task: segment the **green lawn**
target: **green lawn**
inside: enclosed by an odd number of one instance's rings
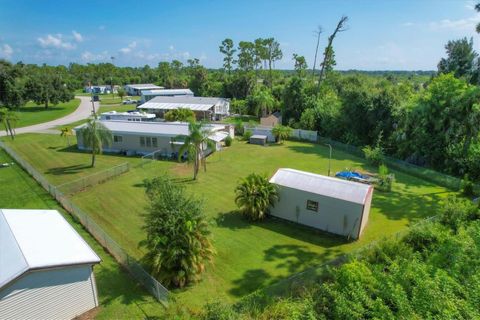
[[[28,126],[40,123],[51,121],[65,116],[71,113],[76,110],[80,103],[80,99],[74,99],[66,103],[61,103],[55,106],[51,105],[46,109],[43,105],[37,105],[33,102],[29,102],[24,106],[16,110],[17,115],[19,119],[16,124],[16,128]]]
[[[341,238],[289,223],[273,220],[256,223],[247,222],[235,212],[234,189],[239,179],[253,171],[272,175],[277,168],[286,167],[326,174],[328,166],[328,148],[310,143],[289,141],[282,145],[263,147],[235,141],[233,146],[208,158],[208,173],[201,173],[197,182],[191,182],[191,166],[169,162],[154,162],[141,167],[134,168],[128,173],[73,196],[73,201],[92,216],[108,233],[134,256],[140,259],[144,253],[137,245],[145,237],[142,228],[142,216],[146,203],[142,181],[146,177],[154,177],[168,170],[179,178],[179,183],[184,183],[188,190],[204,200],[206,214],[210,218],[216,255],[214,265],[209,268],[201,282],[187,289],[176,291],[175,295],[180,303],[196,308],[210,299],[219,298],[234,301],[258,288],[265,287],[314,265],[321,263],[380,238],[390,235],[425,217],[433,214],[440,201],[449,194],[448,190],[409,175],[394,171],[397,181],[391,193],[375,192],[369,222],[362,239],[356,242],[347,242]],[[58,184],[125,161],[138,164],[141,159],[104,155],[99,157],[97,169],[79,167],[89,163],[89,155],[77,152],[73,147],[65,149],[63,140],[44,135],[24,135],[17,138],[13,143],[8,142],[54,183]],[[360,158],[334,149],[332,163],[332,173],[347,168],[360,168],[375,172]]]
[[[66,214],[45,190],[38,185],[31,177],[16,164],[11,167],[0,168],[0,184],[2,188],[0,199],[0,208],[51,209],[59,210],[67,219],[72,226],[76,229],[102,259],[101,263],[94,268],[101,308],[96,319],[144,319],[149,317],[160,316],[164,311],[163,306],[136,284],[130,277],[116,262],[82,227],[79,223],[75,222],[70,215]],[[0,163],[12,162],[12,159],[0,148]]]

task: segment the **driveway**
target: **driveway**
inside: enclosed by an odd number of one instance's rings
[[[80,104],[77,109],[73,112],[69,114],[64,117],[60,118],[47,122],[25,127],[15,129],[16,134],[36,132],[53,133],[58,133],[58,130],[54,130],[53,128],[61,125],[65,125],[88,118],[92,113],[92,105],[90,96],[78,96],[74,97],[81,100]],[[0,136],[5,136],[6,134],[5,130],[2,129],[0,132]],[[95,102],[95,110],[97,111],[99,107],[98,102]]]

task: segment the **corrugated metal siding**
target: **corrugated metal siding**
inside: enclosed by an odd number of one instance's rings
[[[91,266],[87,266],[68,267],[60,269],[56,269],[37,271],[28,273],[16,281],[10,286],[3,289],[0,293],[0,319],[71,319],[97,306],[96,290],[94,288],[95,283],[93,277]]]

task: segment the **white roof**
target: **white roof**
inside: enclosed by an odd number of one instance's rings
[[[269,138],[265,135],[253,135],[249,138],[258,139],[266,139]]]
[[[153,122],[141,121],[137,122],[127,121],[121,121],[101,120],[99,121],[113,133],[124,134],[146,134],[156,136],[166,136],[175,137],[181,135],[189,135],[188,123],[182,122]],[[209,124],[204,127],[213,131],[217,131],[225,129],[225,125]],[[84,124],[74,128],[74,130],[79,130],[87,124]]]
[[[204,97],[182,96],[158,96],[137,107],[138,109],[161,110],[170,110],[182,108],[187,109],[194,111],[206,111],[211,109],[215,106],[220,105],[224,105],[228,103],[228,100],[224,98],[214,97]]]
[[[32,210],[0,209],[0,288],[29,270],[83,264],[95,264],[101,261],[97,255],[83,239],[61,215],[57,210]]]
[[[155,89],[153,90],[146,90],[142,91],[142,95],[146,96],[147,95],[151,95],[160,96],[164,95],[165,96],[186,95],[192,95],[192,97],[194,93],[189,89]]]
[[[214,141],[217,142],[223,141],[229,134],[226,132],[219,131],[221,132],[216,132],[211,135],[210,136],[209,138]]]
[[[127,84],[126,87],[130,87],[131,88],[143,90],[152,89],[162,89],[163,87],[152,84]]]
[[[101,113],[101,116],[132,116],[146,118],[154,118],[157,116],[154,114],[148,113],[135,111],[133,112],[123,112],[111,111],[107,111],[109,112],[105,112]]]
[[[279,168],[270,180],[270,182],[278,185],[313,193],[350,202],[361,204],[365,204],[367,195],[372,186],[364,184],[316,174],[298,170],[285,168]]]

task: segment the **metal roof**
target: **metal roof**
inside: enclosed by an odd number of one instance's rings
[[[189,95],[193,96],[194,93],[189,89],[157,89],[155,90],[144,90],[142,91],[142,95],[147,96],[151,95],[160,96],[166,96],[185,95]]]
[[[111,111],[107,111],[109,112],[105,112],[101,113],[101,116],[124,116],[147,118],[152,119],[156,117],[155,114],[148,113],[135,111],[133,112],[123,112]]]
[[[228,103],[228,100],[224,98],[210,97],[179,96],[158,96],[156,97],[137,107],[137,108],[141,109],[160,110],[169,110],[181,108],[189,109],[193,111],[206,111],[217,105],[224,105]]]
[[[136,89],[162,89],[163,87],[152,84],[127,84],[126,87],[128,87]]]
[[[253,135],[249,138],[258,139],[266,139],[269,138],[265,135]]]
[[[0,209],[0,288],[4,286],[16,278],[29,270],[83,264],[95,264],[101,261],[99,257],[64,218],[55,210],[40,210]]]
[[[189,135],[188,123],[182,122],[153,122],[141,121],[137,122],[116,120],[118,121],[106,120],[101,120],[99,121],[114,134],[143,134],[153,136],[164,136],[175,137],[181,135]],[[224,130],[226,125],[207,124],[205,128],[214,131]],[[79,130],[87,124],[84,124],[74,128],[74,130]]]
[[[365,204],[366,197],[372,186],[360,183],[348,181],[298,170],[285,168],[279,168],[270,180],[270,182],[278,185],[300,190],[329,197],[360,204]]]

